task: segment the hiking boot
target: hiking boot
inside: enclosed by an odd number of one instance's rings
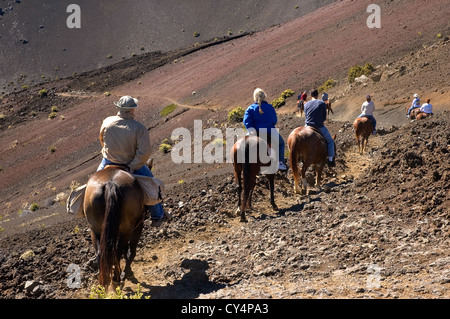
[[[286,167],[285,163],[281,162],[279,162],[278,170],[283,171],[287,171],[287,167]]]
[[[375,129],[373,132],[373,135],[376,135],[377,133],[377,131]]]

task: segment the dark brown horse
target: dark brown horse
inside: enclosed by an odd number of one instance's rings
[[[353,124],[354,130],[359,152],[362,156],[365,150],[367,153],[367,148],[369,136],[372,134],[374,127],[372,122],[369,118],[365,117],[359,117],[361,118],[356,118]]]
[[[246,210],[252,208],[252,196],[254,188],[256,184],[256,176],[260,173],[262,168],[271,166],[272,161],[268,154],[264,159],[262,154],[267,154],[269,147],[267,143],[263,139],[256,136],[246,136],[239,139],[234,145],[231,151],[231,158],[233,159],[233,163],[235,179],[238,184],[238,206],[237,213],[240,213],[241,222],[245,222],[247,221],[245,216]],[[274,176],[276,172],[271,169],[266,175],[269,181],[270,195],[270,202],[274,210],[278,209],[274,200]],[[276,168],[278,167],[278,162],[275,160]],[[243,176],[243,189],[242,186],[242,174]],[[242,195],[243,190],[243,199],[241,199]]]
[[[126,277],[132,276],[131,264],[135,258],[137,245],[143,229],[144,207],[144,194],[136,179],[121,167],[117,166],[107,166],[106,168],[95,173],[89,180],[86,187],[84,203],[84,212],[91,229],[91,235],[95,250],[100,271],[99,278],[99,283],[106,288],[113,282],[113,290],[120,281],[122,273],[120,262],[123,255],[126,261],[124,272]]]
[[[323,168],[326,162],[328,152],[326,142],[319,132],[310,127],[299,127],[293,130],[289,136],[288,141],[290,165],[293,173],[294,181],[294,192],[297,193],[307,194],[307,189],[306,172],[310,165],[314,165],[316,176],[316,187],[320,187]],[[302,184],[302,188],[299,187],[299,165],[300,160],[303,164],[301,170]]]

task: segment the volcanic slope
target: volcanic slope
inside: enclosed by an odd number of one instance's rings
[[[75,20],[74,10],[66,11],[73,2],[68,0],[22,1],[0,0],[0,83],[3,88],[0,92],[12,92],[24,86],[43,81],[42,76],[53,79],[70,76],[74,72],[78,73],[110,65],[146,52],[174,50],[210,39],[262,30],[276,24],[284,23],[309,13],[336,0],[291,0],[271,1],[265,0],[231,1],[214,1],[206,0],[184,1],[176,0],[156,1],[138,0],[78,1],[80,28],[69,28],[67,23]]]
[[[155,151],[155,174],[168,184],[168,196],[164,203],[175,215],[174,221],[159,230],[146,229],[136,263],[136,277],[151,298],[189,298],[268,297],[343,297],[448,297],[448,173],[448,91],[448,40],[445,35],[449,23],[440,14],[443,2],[408,1],[382,4],[391,11],[382,21],[392,26],[408,20],[408,28],[388,28],[383,35],[387,39],[373,44],[364,37],[367,2],[342,1],[287,24],[209,47],[184,56],[166,55],[169,62],[125,84],[113,76],[147,62],[144,57],[132,59],[108,69],[94,71],[105,82],[79,87],[79,83],[88,83],[89,74],[52,82],[4,97],[1,102],[4,125],[1,131],[1,203],[2,207],[1,290],[4,298],[25,297],[67,298],[75,295],[66,285],[68,263],[82,265],[93,256],[86,223],[66,215],[63,202],[72,181],[83,184],[99,163],[98,129],[103,118],[113,113],[112,102],[125,93],[134,95],[142,101],[138,116],[149,127],[154,149],[178,127],[193,128],[193,119],[203,120],[204,125],[225,128],[227,111],[236,106],[246,107],[255,87],[260,86],[275,97],[287,88],[313,88],[332,76],[340,82],[330,93],[337,98],[332,122],[327,125],[332,133],[338,133],[338,166],[335,171],[326,171],[324,191],[313,191],[310,199],[293,196],[290,172],[277,178],[277,197],[281,211],[275,214],[263,208],[267,195],[263,186],[256,194],[258,205],[249,225],[241,225],[232,216],[236,201],[230,164],[193,164],[173,165],[168,154]],[[372,93],[386,115],[380,117],[380,135],[371,139],[372,147],[367,157],[355,156],[350,122],[356,116],[366,92]],[[411,124],[403,117],[413,92],[432,97],[437,117]],[[381,79],[350,87],[344,80],[351,65],[368,61],[375,63]],[[295,116],[295,97],[279,110],[279,128],[285,137],[304,120]],[[401,20],[403,12],[415,5],[424,11],[434,12],[436,18],[431,24],[414,23],[421,18]],[[292,72],[292,59],[279,59],[303,48],[305,58],[309,55],[303,43],[309,36],[309,51],[317,58],[298,60],[298,72]],[[94,271],[83,267],[83,289],[75,294],[84,297],[97,276]],[[338,25],[346,25],[356,44],[349,49],[344,42],[350,34],[337,32],[332,38],[327,31]],[[366,287],[369,265],[373,265],[385,281]],[[335,49],[336,57],[317,44],[328,39],[341,45]],[[327,30],[310,22],[335,12]],[[26,280],[42,281],[35,294],[23,290]],[[172,114],[162,118],[160,111],[175,101],[178,106]],[[237,266],[243,252],[246,257],[253,252],[245,271]],[[51,106],[58,106],[57,119],[48,119]],[[31,249],[35,258],[21,258],[21,254]],[[291,35],[294,30],[304,35],[303,42]],[[29,205],[35,202],[41,207],[38,211],[29,211]],[[48,89],[47,96],[35,98],[41,89]],[[307,285],[301,286],[286,284],[298,279]],[[21,123],[7,122],[15,116],[22,117]],[[404,31],[420,26],[422,33]],[[362,49],[360,60],[351,52]],[[235,295],[231,290],[238,283],[242,284]],[[170,255],[169,247],[177,247],[176,255]],[[375,35],[383,31],[371,30],[370,35]],[[133,281],[127,289],[136,289]],[[329,263],[320,262],[324,255]],[[248,70],[254,72],[251,82]],[[418,192],[420,200],[412,195]],[[262,43],[270,45],[260,49]]]

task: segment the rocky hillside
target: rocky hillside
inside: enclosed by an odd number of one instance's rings
[[[136,280],[126,282],[125,292],[135,292],[138,282],[150,298],[417,298],[449,298],[449,221],[448,130],[449,124],[448,22],[444,1],[381,1],[383,29],[371,30],[365,24],[368,1],[344,1],[332,3],[304,16],[256,33],[245,33],[234,39],[227,37],[170,51],[145,53],[108,66],[61,79],[52,79],[5,96],[0,101],[0,297],[6,298],[87,298],[98,273],[85,264],[93,255],[87,223],[66,214],[64,205],[71,184],[84,184],[101,161],[98,131],[102,120],[115,112],[112,103],[128,93],[141,100],[137,116],[149,129],[154,149],[154,174],[166,182],[168,195],[163,204],[175,215],[170,223],[157,230],[146,227],[134,268]],[[175,128],[184,127],[193,130],[193,120],[203,120],[203,127],[228,128],[227,115],[233,107],[249,105],[254,87],[264,87],[271,101],[286,89],[310,89],[320,86],[330,77],[337,83],[329,90],[335,113],[327,125],[332,134],[337,134],[338,167],[325,171],[324,187],[305,197],[293,195],[291,172],[277,175],[277,213],[268,209],[266,180],[261,176],[255,195],[255,207],[247,224],[241,224],[234,216],[236,193],[230,164],[172,164],[171,155],[157,150],[162,141],[170,138]],[[374,96],[380,134],[371,137],[369,154],[362,156],[356,153],[351,125],[367,93]],[[404,115],[414,93],[431,98],[436,116],[420,122],[409,122]],[[296,97],[291,97],[278,111],[280,133],[285,137],[305,120],[295,115]],[[373,73],[351,85],[346,77],[351,66],[373,63]],[[82,288],[74,290],[67,286],[68,269],[72,263],[82,269]],[[21,5],[14,2],[14,9],[1,15],[4,22]],[[172,112],[164,113],[172,103]]]

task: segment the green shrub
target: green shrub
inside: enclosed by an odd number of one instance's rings
[[[55,112],[51,112],[48,117],[49,119],[53,119],[57,117],[57,113]]]
[[[352,83],[356,80],[354,79],[363,75],[368,75],[372,73],[374,69],[374,68],[373,64],[369,63],[366,63],[364,67],[362,66],[357,65],[352,67],[349,71],[348,74],[348,80],[351,84]]]
[[[39,205],[36,203],[32,203],[29,208],[32,212],[34,212],[38,210],[39,209]]]
[[[289,89],[288,89],[284,91],[281,96],[282,97],[286,99],[294,95],[295,93],[295,92]]]
[[[48,95],[48,91],[45,89],[43,89],[38,92],[38,96],[42,97],[46,97]]]
[[[241,107],[237,107],[228,113],[228,118],[227,118],[229,123],[235,123],[242,122],[245,114],[245,110]]]
[[[175,104],[171,104],[167,106],[160,112],[160,114],[163,118],[164,117],[168,116],[170,114],[176,109],[177,105]]]
[[[283,96],[279,97],[273,100],[272,103],[271,103],[274,108],[277,109],[285,105],[286,100]]]
[[[159,148],[159,150],[166,154],[167,153],[169,153],[171,151],[172,147],[172,146],[168,144],[162,143]]]
[[[200,35],[200,33],[196,31],[196,32],[193,33],[194,38],[195,37],[199,37]]]
[[[336,82],[332,79],[330,78],[321,86],[318,89],[320,93],[326,92],[328,91],[335,86]]]

